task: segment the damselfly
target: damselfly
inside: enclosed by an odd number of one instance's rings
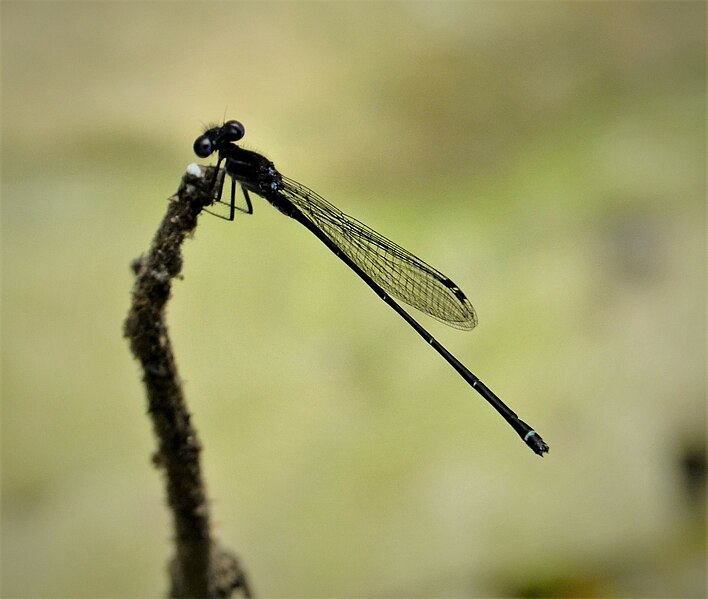
[[[216,152],[217,158],[212,201],[229,205],[229,220],[234,220],[236,209],[252,215],[253,210],[249,192],[260,195],[281,212],[302,224],[353,271],[387,304],[392,308],[481,395],[488,401],[536,454],[542,456],[550,449],[538,433],[525,423],[503,402],[397,303],[395,298],[453,327],[468,330],[477,325],[477,318],[474,308],[460,288],[442,273],[364,224],[341,211],[312,190],[278,172],[273,163],[260,154],[240,147],[236,143],[245,136],[245,129],[240,122],[232,120],[218,126],[209,128],[194,141],[194,152],[203,159]],[[230,202],[221,201],[224,180],[220,170],[221,165],[231,178]],[[241,187],[247,208],[236,206],[236,185]]]

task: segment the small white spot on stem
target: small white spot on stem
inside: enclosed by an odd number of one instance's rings
[[[202,175],[202,168],[198,165],[195,163],[190,163],[186,168],[186,173],[196,177],[201,177]]]
[[[165,270],[155,271],[157,270],[151,270],[150,274],[160,283],[164,283],[168,281],[170,277],[169,278],[169,273]]]

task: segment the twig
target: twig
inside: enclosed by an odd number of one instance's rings
[[[182,267],[181,244],[195,229],[200,211],[211,202],[211,179],[215,174],[212,167],[202,177],[185,173],[176,196],[171,197],[167,212],[154,238],[149,252],[132,263],[136,278],[133,290],[131,307],[124,325],[124,334],[129,339],[132,352],[142,366],[148,401],[148,410],[158,442],[158,449],[153,458],[154,463],[165,471],[168,504],[173,514],[175,533],[176,553],[170,565],[171,582],[170,597],[229,597],[234,589],[240,589],[246,598],[251,596],[246,577],[237,560],[229,551],[219,548],[210,535],[208,505],[199,460],[201,446],[184,399],[165,319],[165,308],[170,295],[172,279],[179,276]]]

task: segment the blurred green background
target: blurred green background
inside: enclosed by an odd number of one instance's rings
[[[154,443],[137,365],[120,333],[133,282],[128,263],[146,249],[188,162],[203,124],[236,117],[246,125],[245,145],[269,156],[280,170],[449,274],[474,302],[481,323],[473,333],[461,333],[420,315],[421,322],[541,434],[552,448],[543,461],[534,456],[490,407],[308,232],[255,197],[255,215],[229,223],[205,216],[185,249],[184,280],[176,282],[168,316],[181,375],[200,438],[216,536],[241,555],[259,597],[705,597],[705,439],[706,353],[705,86],[706,6],[703,2],[501,3],[398,2],[394,3],[2,3],[2,597],[155,597],[164,595],[172,539],[161,477],[149,462]]]

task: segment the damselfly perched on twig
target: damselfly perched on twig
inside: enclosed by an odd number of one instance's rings
[[[218,126],[209,128],[194,141],[194,152],[203,159],[216,152],[218,158],[214,179],[213,202],[228,204],[230,210],[227,219],[233,221],[236,209],[251,214],[253,210],[249,192],[260,195],[281,212],[301,223],[350,268],[386,303],[392,308],[481,395],[491,404],[535,453],[541,456],[550,449],[538,433],[523,421],[487,387],[400,306],[394,297],[453,327],[468,330],[477,325],[477,316],[470,302],[458,286],[442,273],[359,221],[347,215],[305,186],[280,174],[270,160],[257,153],[240,147],[235,143],[244,137],[245,129],[240,122],[232,120]],[[224,172],[231,177],[230,202],[221,201],[224,179],[219,170],[223,163]],[[236,185],[241,187],[247,208],[236,207]]]

